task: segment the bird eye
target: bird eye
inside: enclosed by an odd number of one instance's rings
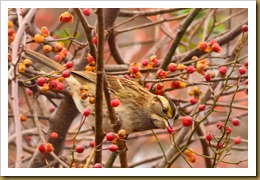
[[[163,113],[167,113],[167,108],[166,107],[162,107],[164,108],[162,109]]]

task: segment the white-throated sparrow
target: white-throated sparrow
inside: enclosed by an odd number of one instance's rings
[[[126,130],[128,134],[134,132],[138,132],[153,129],[162,129],[170,126],[177,115],[176,108],[173,102],[163,96],[153,94],[135,82],[121,77],[107,75],[107,79],[112,98],[116,98],[120,100],[120,106],[116,107],[115,110],[121,121],[121,128]],[[85,97],[92,96],[95,94],[96,82],[96,74],[91,72],[81,71],[72,71],[70,77],[66,79],[73,99],[79,112],[83,114],[84,110],[88,107],[91,111],[91,115],[86,122],[93,126],[95,125],[94,121],[95,117],[94,105],[84,98],[82,98],[82,91],[84,91],[84,86],[87,87]],[[25,55],[56,71],[60,72],[66,69],[65,67],[51,59],[41,54],[31,50],[25,50]],[[107,105],[104,100],[103,123],[103,129],[108,132],[113,130],[108,117]]]

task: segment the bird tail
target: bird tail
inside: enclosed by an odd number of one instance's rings
[[[50,58],[35,51],[34,51],[27,49],[28,50],[24,50],[26,56],[27,56],[35,60],[51,69],[57,71],[62,71],[66,69],[65,67],[60,64],[56,62]]]

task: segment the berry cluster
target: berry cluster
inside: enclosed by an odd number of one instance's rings
[[[95,60],[92,55],[88,54],[86,58],[88,62],[88,66],[87,64],[85,68],[86,71],[95,72],[96,71]]]
[[[222,50],[218,42],[214,39],[211,39],[209,43],[204,41],[205,42],[200,42],[198,45],[198,49],[200,50],[208,53],[213,51],[217,53],[218,53],[222,52]]]

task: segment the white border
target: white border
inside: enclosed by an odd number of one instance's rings
[[[1,96],[1,175],[4,176],[256,176],[256,97],[255,99],[256,91],[256,27],[256,1],[206,1],[134,1],[134,3],[118,1],[53,1],[1,1],[1,20],[2,24],[1,33]],[[7,46],[8,42],[7,33],[7,7],[14,8],[52,8],[85,7],[94,8],[98,7],[103,8],[144,8],[167,8],[171,7],[178,8],[249,8],[248,14],[249,22],[249,35],[248,48],[249,69],[248,73],[250,78],[250,83],[248,96],[249,100],[249,115],[248,120],[249,126],[248,137],[249,141],[248,143],[249,149],[248,158],[248,168],[225,168],[209,169],[201,168],[191,169],[179,168],[178,170],[174,169],[159,168],[157,169],[146,169],[140,168],[130,169],[92,169],[75,168],[71,169],[32,169],[22,168],[18,169],[12,168],[8,168],[8,134],[7,130],[8,124],[8,109],[7,105],[8,99],[8,85],[7,77],[8,73],[7,66],[7,54],[8,50]]]

